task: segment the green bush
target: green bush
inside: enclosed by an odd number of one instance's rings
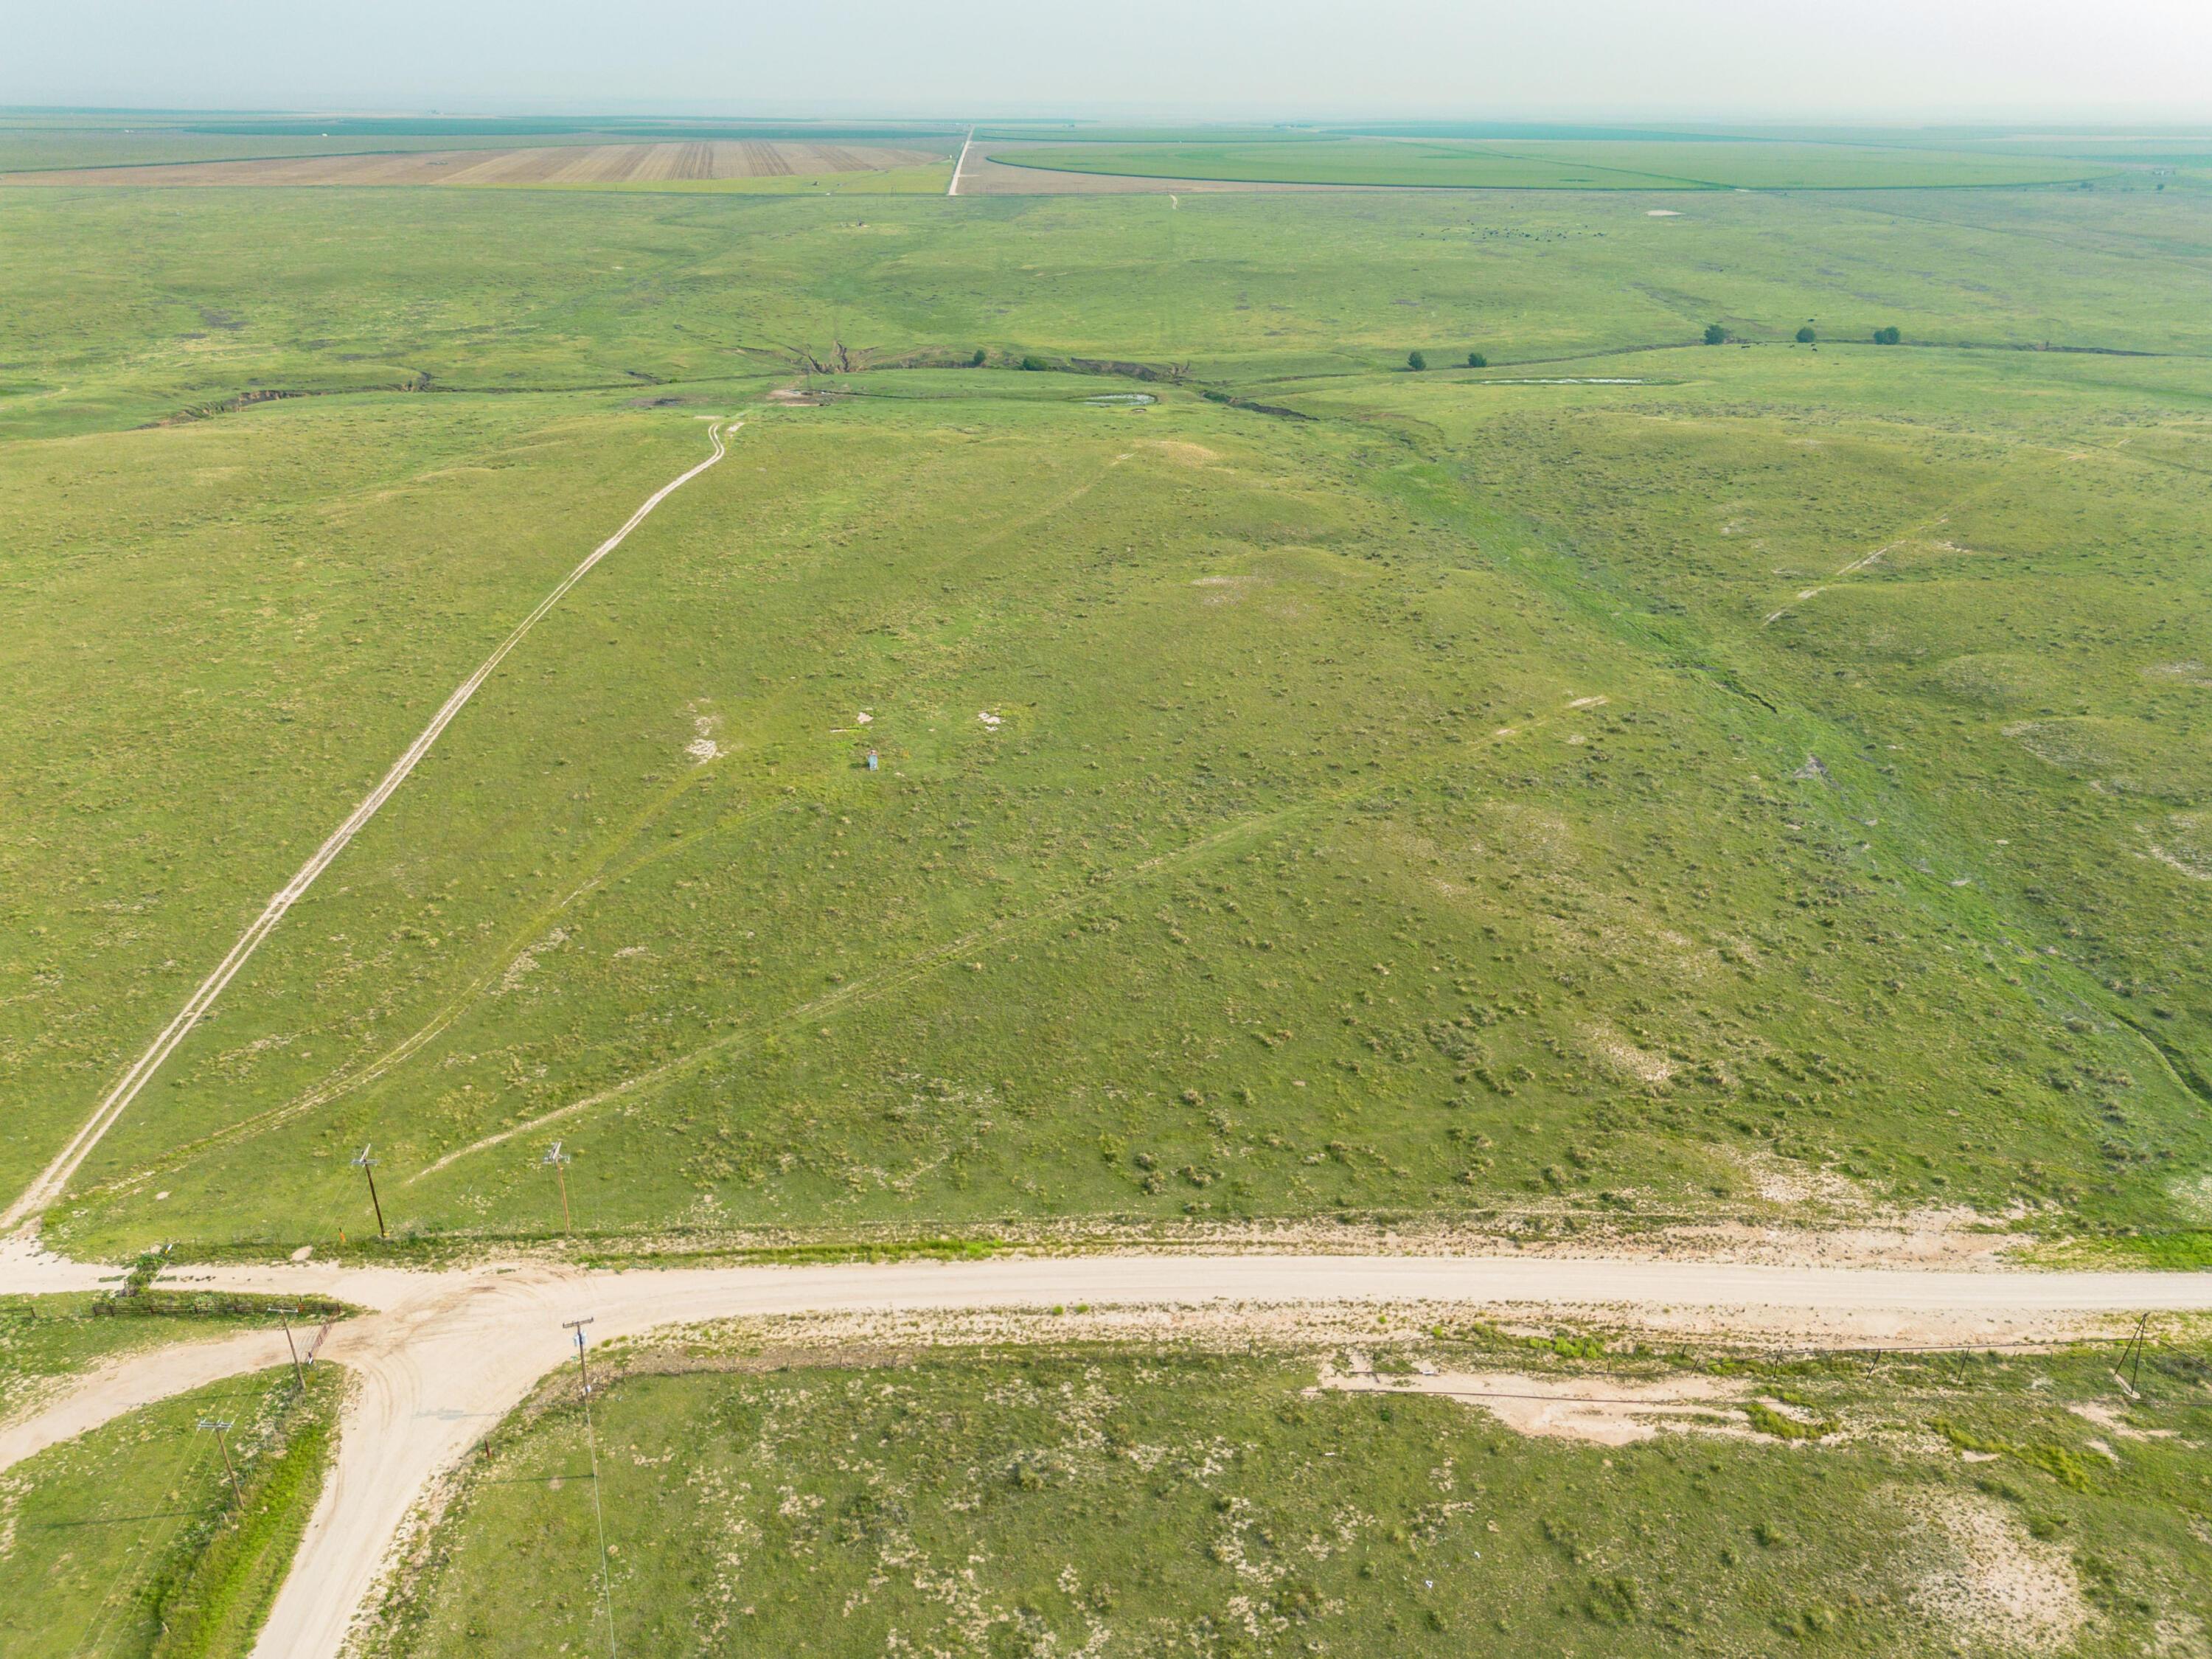
[[[1817,338],[1815,331],[1808,325],[1801,327],[1796,332],[1795,337],[1798,343],[1814,343]]]
[[[1409,370],[1418,372],[1425,370],[1427,366],[1425,355],[1418,349],[1409,353],[1407,362]]]
[[[1723,325],[1717,322],[1707,325],[1704,332],[1704,343],[1708,345],[1717,345],[1726,343],[1729,338],[1729,332]]]
[[[1470,351],[1467,357],[1467,366],[1474,368],[1483,368],[1488,367],[1488,361],[1486,355],[1479,351]]]
[[[1818,1440],[1834,1433],[1838,1425],[1832,1418],[1808,1423],[1789,1416],[1760,1401],[1753,1401],[1746,1406],[1745,1410],[1751,1426],[1758,1432],[1786,1440]]]
[[[1875,343],[1884,345],[1893,345],[1901,343],[1901,331],[1894,325],[1876,328],[1872,337]]]

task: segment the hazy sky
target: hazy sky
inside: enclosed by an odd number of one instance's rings
[[[141,106],[733,112],[877,112],[950,116],[1071,113],[1520,117],[1571,114],[1800,119],[1865,117],[1934,120],[2063,116],[2148,122],[2212,118],[2212,0],[11,0],[0,61],[0,102]]]

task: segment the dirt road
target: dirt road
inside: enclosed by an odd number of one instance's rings
[[[554,605],[672,493],[721,459],[726,451],[725,437],[744,423],[717,422],[708,428],[712,454],[651,495],[618,530],[595,549],[523,619],[451,696],[369,793],[270,901],[177,1014],[142,1054],[41,1175],[0,1216],[0,1235],[40,1215],[60,1196],[72,1176],[163,1063],[212,1006],[224,988],[290,908],[404,782],[487,678]]]
[[[534,1263],[427,1273],[317,1263],[181,1269],[164,1281],[183,1286],[337,1297],[374,1311],[333,1330],[321,1353],[355,1374],[335,1469],[255,1650],[265,1659],[335,1659],[408,1513],[431,1485],[570,1352],[561,1322],[590,1316],[595,1344],[685,1322],[730,1317],[1106,1306],[1413,1303],[1490,1309],[1592,1310],[1618,1320],[1753,1329],[1772,1340],[1826,1343],[1991,1342],[2088,1332],[2126,1312],[2212,1310],[2212,1274],[2040,1273],[1739,1266],[1684,1261],[1504,1257],[1133,1255],[931,1263],[588,1273]],[[204,1383],[221,1344],[123,1360],[9,1431],[9,1444],[43,1445],[138,1404]],[[271,1363],[275,1348],[240,1340],[230,1357],[241,1371]],[[39,1277],[0,1258],[0,1294]]]
[[[972,145],[974,131],[972,126],[969,131],[956,162],[955,171],[949,183],[946,193],[949,198],[958,196],[962,172],[966,164],[969,149]]]
[[[289,1363],[284,1335],[276,1331],[251,1331],[210,1342],[186,1343],[106,1362],[26,1416],[0,1425],[0,1473],[52,1445],[71,1439],[130,1411],[215,1382]]]

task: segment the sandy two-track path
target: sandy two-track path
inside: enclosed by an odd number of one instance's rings
[[[1090,1306],[1319,1305],[1383,1303],[1606,1310],[1624,1319],[1669,1317],[1813,1342],[1998,1341],[2082,1332],[2137,1310],[2212,1310],[2212,1275],[1738,1266],[1711,1262],[1548,1257],[1124,1255],[1009,1258],[980,1262],[585,1272],[536,1263],[422,1273],[319,1264],[179,1270],[176,1284],[283,1295],[330,1294],[373,1311],[332,1331],[321,1352],[354,1374],[334,1471],[255,1650],[264,1659],[336,1659],[408,1515],[429,1486],[571,1352],[562,1321],[589,1316],[595,1343],[690,1322],[735,1317]],[[140,1404],[205,1383],[220,1363],[242,1372],[282,1361],[272,1341],[241,1340],[151,1352],[113,1364],[8,1431],[0,1466]],[[0,1257],[0,1292],[57,1285],[64,1267]]]
[[[716,422],[709,427],[710,455],[652,494],[615,532],[592,551],[520,621],[477,668],[457,688],[380,781],[268,903],[171,1021],[118,1080],[40,1176],[0,1214],[0,1235],[41,1215],[60,1196],[71,1177],[167,1058],[191,1032],[289,909],[404,781],[488,678],[558,602],[670,495],[724,458],[726,436],[744,423]]]

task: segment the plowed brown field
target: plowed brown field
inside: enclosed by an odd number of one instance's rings
[[[1,175],[9,184],[173,185],[232,185],[621,184],[884,171],[945,161],[948,156],[931,150],[779,141],[714,141],[307,157],[101,168]]]

